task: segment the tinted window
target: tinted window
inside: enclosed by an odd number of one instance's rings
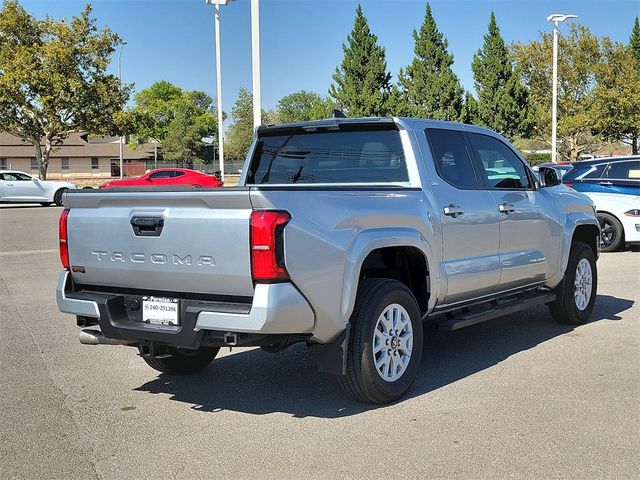
[[[383,183],[408,181],[408,175],[399,134],[397,130],[382,130],[378,131],[355,131],[299,133],[284,135],[265,136],[259,137],[248,174],[248,183],[263,184],[322,183]]]
[[[482,164],[483,170],[490,187],[498,189],[509,189],[530,188],[530,184],[525,165],[515,153],[502,142],[495,138],[486,135],[478,134],[469,134],[473,150]]]
[[[173,171],[162,171],[151,174],[149,178],[154,179],[168,178],[172,178],[174,173]]]
[[[174,177],[179,177],[185,175],[185,173],[184,172],[176,171],[174,172],[172,173],[174,173]]]
[[[463,132],[450,130],[438,129],[427,129],[426,132],[431,147],[435,165],[438,175],[452,185],[464,189],[472,189],[479,188],[469,153],[467,149]]]
[[[595,165],[591,166],[587,165],[581,165],[577,162],[570,171],[563,177],[563,181],[568,182],[573,181],[577,179],[588,178],[600,178],[605,167],[605,165]]]
[[[604,178],[626,180],[633,179],[640,180],[640,161],[627,161],[623,162],[619,162],[611,163],[605,173]]]

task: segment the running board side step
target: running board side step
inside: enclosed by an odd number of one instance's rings
[[[480,305],[472,309],[466,308],[447,314],[447,318],[437,323],[438,330],[449,331],[453,331],[524,310],[540,305],[546,304],[555,300],[556,295],[553,292],[534,290],[515,296],[488,302],[484,308]]]

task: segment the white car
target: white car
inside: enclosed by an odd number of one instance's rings
[[[640,243],[640,195],[630,195],[615,193],[581,192],[591,198],[596,207],[598,219],[601,227],[601,250],[604,252],[609,252],[617,250],[625,244]]]
[[[53,203],[57,205],[62,205],[62,198],[65,191],[69,189],[75,189],[77,188],[73,183],[61,181],[47,181],[39,179],[23,172],[4,170],[0,170],[0,203],[8,202],[23,203],[39,203],[45,207]]]

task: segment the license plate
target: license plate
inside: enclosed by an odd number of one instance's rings
[[[179,325],[179,300],[170,298],[158,297],[143,297],[143,301],[142,318],[143,322],[160,325],[175,326]]]

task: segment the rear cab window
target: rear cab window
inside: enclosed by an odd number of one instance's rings
[[[373,183],[388,184],[404,183],[410,181],[399,131],[392,127],[362,128],[353,125],[330,129],[320,128],[308,131],[300,128],[267,130],[259,134],[247,174],[247,184],[369,184]]]

